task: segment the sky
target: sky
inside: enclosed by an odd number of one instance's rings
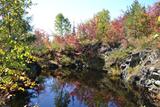
[[[110,11],[111,20],[119,16],[124,12],[121,11],[125,11],[129,5],[130,6],[132,4],[133,0],[32,0],[34,4],[30,10],[29,9],[29,14],[32,18],[31,25],[33,25],[34,29],[42,29],[46,31],[47,33],[52,34],[54,31],[54,24],[55,18],[58,13],[62,13],[65,17],[69,18],[69,19],[72,24],[75,23],[77,24],[85,21],[93,17],[93,15],[102,10],[102,9],[106,9]],[[160,0],[138,0],[141,4],[146,6],[151,5]]]

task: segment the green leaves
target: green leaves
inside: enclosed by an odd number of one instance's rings
[[[149,35],[152,31],[152,28],[149,27],[150,19],[148,14],[147,16],[146,9],[143,7],[142,7],[138,1],[134,1],[130,8],[126,13],[125,20],[125,28],[126,34],[127,36],[131,36],[136,38],[140,38],[140,37]]]
[[[24,16],[26,13],[26,8],[31,5],[31,1],[25,0],[1,0],[0,3],[2,5],[0,11],[0,16],[2,16],[1,26],[0,31],[4,32],[5,34],[9,35],[14,39],[18,41],[20,41],[24,38],[26,34],[31,28],[28,23]]]
[[[63,14],[59,13],[61,14],[59,14],[56,16],[55,25],[55,30],[57,33],[57,35],[59,35],[63,36],[67,34],[71,33],[71,25],[69,19],[64,17]]]
[[[106,35],[107,30],[109,29],[110,21],[109,11],[107,10],[103,10],[99,12],[95,15],[94,19],[95,18],[97,22],[97,34],[96,34],[98,39],[100,39],[101,37],[101,39],[105,37]]]
[[[29,70],[26,65],[34,58],[31,54],[31,50],[28,45],[27,47],[28,41],[27,42],[28,38],[32,35],[28,33],[30,29],[30,26],[28,20],[24,18],[27,12],[26,9],[31,5],[31,1],[29,0],[0,0],[0,16],[2,16],[2,19],[0,19],[0,90],[2,90],[6,92],[15,91],[24,91],[24,89],[30,87],[32,88],[35,84],[35,83],[31,81],[25,72]]]

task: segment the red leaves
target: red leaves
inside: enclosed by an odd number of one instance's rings
[[[124,18],[120,17],[118,18],[120,19],[117,19],[111,22],[111,25],[108,32],[108,36],[109,42],[113,43],[116,42],[121,42],[122,39],[125,39],[124,24],[123,26],[124,20]]]
[[[74,45],[78,45],[78,40],[76,36],[69,35],[64,38],[66,43],[66,44],[76,46]]]
[[[78,34],[82,36],[84,36],[89,39],[91,39],[91,40],[96,38],[97,31],[97,27],[96,20],[92,19],[94,20],[91,20],[87,23],[83,24],[85,23],[80,24],[78,27]]]
[[[54,38],[54,42],[58,43],[59,44],[64,44],[65,42],[64,38],[60,36],[55,36]]]
[[[71,46],[77,49],[78,47],[79,49],[80,43],[79,45],[79,41],[77,37],[78,36],[69,35],[67,35],[63,37],[61,36],[56,36],[54,37],[54,41],[52,42],[56,42],[58,46],[59,45],[62,47],[60,48],[64,48],[66,46]]]
[[[148,13],[147,11],[149,18],[150,16],[150,26],[152,29],[153,27],[155,32],[160,32],[160,27],[158,25],[158,18],[160,15],[160,3],[156,3],[156,4],[150,7],[149,6]]]
[[[34,31],[36,39],[35,44],[41,46],[39,45],[44,45],[49,49],[51,49],[51,46],[49,40],[49,36],[44,30],[40,29],[36,30],[35,29],[35,33]]]

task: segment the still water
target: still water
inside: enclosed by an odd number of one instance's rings
[[[45,76],[41,76],[41,83],[38,88],[37,88],[33,90],[28,90],[26,94],[18,94],[14,97],[12,99],[10,103],[9,102],[7,106],[4,107],[139,107],[143,104],[143,100],[141,99],[140,95],[131,90],[125,88],[123,83],[122,85],[119,80],[114,80],[108,79],[108,77],[104,74],[94,72],[91,71],[80,73],[71,73],[73,74],[62,78],[60,77],[56,78],[50,75]]]

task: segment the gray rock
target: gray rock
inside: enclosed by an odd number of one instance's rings
[[[156,72],[160,74],[160,70],[159,70]]]
[[[154,67],[150,67],[149,71],[150,69],[150,71],[154,71],[155,68]]]
[[[154,84],[159,87],[160,87],[160,80],[157,81],[156,80]]]

